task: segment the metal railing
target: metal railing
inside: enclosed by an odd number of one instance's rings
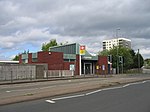
[[[44,73],[44,78],[48,78],[57,77],[70,77],[74,76],[74,71],[72,70],[45,70]]]

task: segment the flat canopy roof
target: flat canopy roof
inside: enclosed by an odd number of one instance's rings
[[[81,46],[77,43],[74,43],[70,44],[62,45],[58,46],[50,47],[49,51],[59,52],[63,52],[65,54],[79,54],[79,46]]]
[[[20,62],[19,61],[15,61],[3,60],[4,61],[0,61],[0,63],[12,63],[16,64]]]
[[[79,54],[80,44],[76,43],[71,43],[73,44],[68,44],[64,45],[56,46],[50,48],[49,51],[58,52],[63,52],[64,54],[64,59],[75,59],[75,55],[78,54]],[[98,60],[98,56],[92,56],[86,49],[85,51],[85,55],[82,56],[82,59],[85,60]]]

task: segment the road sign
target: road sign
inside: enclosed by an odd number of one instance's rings
[[[80,55],[85,55],[85,46],[83,45],[81,46],[80,47]]]

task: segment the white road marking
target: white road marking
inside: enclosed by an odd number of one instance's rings
[[[130,83],[123,86],[123,88],[128,86],[140,84],[146,83],[148,81],[144,81],[140,82]]]
[[[68,80],[68,82],[71,82],[71,80]]]
[[[130,86],[130,84],[127,84],[122,87],[124,88]]]
[[[123,87],[121,86],[117,87],[108,88],[100,89],[103,91],[108,90],[119,89]]]
[[[101,89],[99,90],[93,91],[85,94],[85,95],[89,95],[102,91]]]
[[[76,95],[70,96],[62,97],[51,99],[54,101],[60,100],[73,98],[85,96],[85,94],[78,94],[80,95]]]
[[[45,100],[46,102],[54,104],[55,102],[56,101],[49,100]]]
[[[130,83],[123,86],[114,87],[101,89],[90,92],[83,94],[75,95],[63,97],[60,97],[49,100],[46,100],[46,102],[53,103],[54,102],[55,104],[55,101],[69,99],[74,98],[87,96],[90,95],[100,92],[109,90],[118,89],[124,88],[132,85],[142,84],[147,82],[149,81],[144,81],[140,82]]]
[[[142,84],[142,82],[137,82],[133,83],[130,83],[130,85],[133,85]]]
[[[6,91],[8,93],[12,91]]]

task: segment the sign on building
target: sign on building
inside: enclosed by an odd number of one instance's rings
[[[83,45],[81,46],[80,47],[80,55],[85,55],[85,46]]]
[[[105,65],[102,65],[102,69],[104,72],[105,68]]]
[[[75,65],[73,64],[70,65],[70,70],[75,70]]]

